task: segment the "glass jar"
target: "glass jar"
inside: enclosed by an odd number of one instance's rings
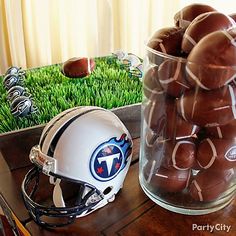
[[[143,90],[140,156],[140,167],[139,176],[141,187],[149,198],[159,205],[171,211],[184,214],[195,215],[207,214],[221,209],[231,202],[235,195],[236,139],[236,87],[233,78],[236,73],[236,68],[208,65],[203,65],[192,63],[183,58],[175,57],[159,52],[147,47],[144,62]]]

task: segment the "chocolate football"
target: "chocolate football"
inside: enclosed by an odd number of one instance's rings
[[[170,95],[174,97],[179,97],[185,90],[190,89],[190,87],[186,80],[185,75],[185,65],[181,60],[167,59],[159,66],[158,71],[159,81],[163,89]]]
[[[235,175],[235,172],[233,168],[232,169],[220,171],[208,170],[203,170],[199,172],[191,183],[189,187],[189,192],[192,198],[197,201],[204,202],[212,201],[220,197],[221,194],[225,191],[226,191],[231,181]]]
[[[157,165],[156,159],[152,161],[148,161],[144,167],[143,172],[144,177],[146,181],[150,186],[156,190],[158,189],[162,190],[166,192],[179,192],[183,190],[188,186],[190,177],[191,175],[191,170],[182,170],[168,169],[161,167],[160,168],[158,163]]]
[[[235,70],[236,62],[236,28],[230,30],[216,31],[211,33],[202,38],[192,50],[189,55],[187,59],[188,61],[186,67],[187,79],[190,84],[194,86],[198,86],[201,88],[206,90],[219,88],[231,82],[235,78],[236,74],[236,68]]]
[[[151,97],[155,96],[155,94],[163,93],[163,90],[158,80],[158,66],[154,66],[154,67],[149,68],[146,72],[143,78],[143,92],[145,97],[149,99]]]
[[[199,15],[206,12],[216,11],[214,8],[208,5],[204,4],[190,4],[182,9],[176,13],[174,17],[175,25],[179,27],[185,28]]]
[[[185,120],[178,114],[176,104],[174,101],[170,100],[169,100],[166,105],[166,115],[168,118],[166,121],[166,126],[165,133],[164,137],[167,139],[171,139],[173,140],[187,138],[195,136],[198,132],[199,131],[199,127],[196,125]]]
[[[145,155],[148,160],[155,160],[159,167],[161,164],[165,156],[165,141],[163,141],[162,137],[156,136],[155,136],[153,140],[149,140],[146,139],[146,142],[144,146],[145,147],[146,155]],[[154,141],[152,144],[150,141]],[[147,143],[148,141],[150,142],[148,143]]]
[[[165,130],[166,118],[167,120],[166,111],[165,96],[163,95],[158,97],[160,98],[157,100],[149,101],[147,105],[145,106],[144,111],[144,119],[148,127],[160,136],[164,136]]]
[[[184,33],[181,47],[182,49],[185,53],[189,53],[192,49],[203,37],[212,32],[219,30],[226,30],[232,28],[235,24],[234,20],[230,17],[222,13],[218,12],[214,11],[216,12],[210,12],[204,13],[198,16],[193,20]]]
[[[62,73],[66,76],[72,78],[80,78],[85,77],[91,74],[95,67],[95,63],[94,59],[90,58],[80,57],[82,58],[77,57],[73,57],[75,58],[72,58],[63,63],[62,68]]]
[[[148,128],[149,128],[155,133],[157,133],[158,137],[162,137],[162,140],[165,135],[166,130],[165,132],[166,122],[167,118],[165,110],[165,105],[161,104],[157,102],[151,102],[145,107],[144,114],[144,120],[146,121]]]
[[[177,102],[177,108],[180,115],[186,120],[191,122],[196,125],[208,127],[215,126],[224,125],[230,122],[234,119],[236,119],[236,109],[235,105],[236,105],[235,99],[236,93],[236,89],[229,85],[222,88],[209,91],[203,90],[194,90],[186,91]]]
[[[148,127],[155,133],[156,133],[159,138],[162,137],[163,140],[170,139],[181,139],[185,138],[192,137],[197,134],[199,130],[198,126],[185,120],[178,114],[176,104],[174,100],[170,99],[165,99],[165,95],[161,95],[159,94],[158,100],[153,100],[149,102],[146,106],[144,110],[144,118]]]
[[[175,55],[179,55],[179,54],[181,50],[181,44],[183,36],[184,30],[180,28],[176,27],[165,27],[167,28],[163,28],[155,32],[149,41],[147,45],[149,47],[155,50],[166,54]]]
[[[208,135],[217,138],[232,139],[236,138],[236,120],[232,120],[232,121],[228,123],[225,125],[213,127],[210,127],[206,128],[207,132]]]
[[[189,140],[181,140],[177,141],[172,140],[165,142],[165,150],[164,157],[162,160],[162,166],[168,169],[172,169],[173,168],[179,170],[185,170],[190,169],[193,165],[196,155],[196,149],[195,144],[193,141]]]
[[[211,168],[212,169],[217,169],[221,170],[236,167],[236,140],[232,139],[225,139],[207,138],[200,143],[198,147],[197,154],[197,158],[196,156],[197,161],[200,166],[201,167],[205,169]]]
[[[146,158],[147,159],[153,159],[153,151],[155,147],[155,142],[156,142],[158,138],[158,134],[151,130],[150,130],[147,126],[146,129],[143,135],[144,135],[144,139],[145,141],[143,143],[143,147],[141,151],[143,152],[143,154]]]

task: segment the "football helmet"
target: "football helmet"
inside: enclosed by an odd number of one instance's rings
[[[136,55],[132,54],[128,54],[127,56],[122,59],[122,65],[124,68],[132,70],[133,69],[139,65],[141,64],[141,60]]]
[[[128,54],[122,50],[117,50],[116,52],[112,53],[113,56],[119,60],[123,60]]]
[[[52,119],[45,127],[43,131],[38,145],[32,148],[30,154],[30,159],[36,166],[26,174],[22,184],[22,191],[25,204],[36,223],[48,227],[53,227],[62,226],[73,222],[75,218],[84,216],[114,200],[115,196],[122,187],[126,175],[130,165],[132,153],[132,139],[127,129],[117,116],[111,111],[99,107],[87,106],[68,109]],[[53,186],[50,195],[52,204],[48,205],[35,201],[43,196],[36,197],[40,191],[39,184],[40,175],[44,177],[49,175],[49,181],[46,179],[49,186]],[[67,186],[73,194],[69,195]]]
[[[4,87],[8,90],[14,86],[19,85],[23,85],[23,81],[22,77],[18,76],[20,75],[15,75],[9,74],[5,76],[3,82]]]
[[[30,94],[28,93],[27,93],[25,88],[21,86],[17,85],[12,87],[8,90],[7,94],[7,98],[10,102],[14,100],[16,98],[20,96],[28,96],[29,98]]]
[[[33,101],[32,101],[31,97],[21,96],[17,96],[12,102],[10,106],[12,115],[16,117],[24,117],[28,115],[37,111],[37,108],[33,105]]]
[[[25,70],[24,72],[21,67],[11,66],[13,67],[9,67],[6,72],[5,75],[24,75],[25,74]]]

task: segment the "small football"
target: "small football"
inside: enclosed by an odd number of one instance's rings
[[[143,172],[144,177],[146,181],[150,186],[151,187],[157,190],[161,190],[165,192],[180,192],[186,188],[188,186],[190,177],[191,177],[191,170],[182,170],[168,169],[161,167],[159,167],[158,161],[154,160],[152,161],[148,161],[144,167]]]
[[[180,115],[186,120],[202,127],[211,127],[215,126],[224,125],[230,122],[236,118],[236,109],[235,104],[236,88],[233,88],[230,84],[219,89],[211,90],[210,91],[204,90],[189,90],[185,92],[177,102],[177,109]]]
[[[196,154],[196,150],[195,143],[192,141],[187,139],[185,140],[174,141],[170,140],[165,143],[165,149],[164,156],[162,162],[162,166],[168,169],[186,170],[191,168],[193,165],[195,160]]]
[[[208,90],[219,88],[233,81],[236,75],[236,46],[235,42],[236,38],[236,28],[233,28],[229,30],[221,30],[213,32],[207,35],[200,40],[194,47],[191,51],[188,57],[188,61],[186,65],[187,79],[189,83],[193,86],[198,86],[203,89]]]
[[[220,197],[221,194],[225,191],[226,191],[231,181],[235,175],[235,173],[234,168],[222,171],[208,170],[202,170],[196,175],[194,179],[191,183],[189,187],[189,191],[190,195],[193,199],[197,201],[204,202],[212,201]]]
[[[73,78],[80,78],[85,77],[91,74],[95,67],[95,63],[94,59],[90,58],[80,57],[76,57],[72,58],[63,63],[61,71],[66,77]]]
[[[154,67],[149,68],[146,72],[143,78],[143,92],[145,97],[149,99],[155,97],[155,94],[162,94],[163,92],[163,90],[159,82],[158,77],[158,66],[154,66]]]
[[[149,41],[147,45],[151,48],[160,52],[161,52],[172,55],[179,55],[181,50],[181,44],[183,36],[184,31],[182,28],[174,27],[165,27],[167,28],[163,28],[155,32]]]
[[[176,60],[168,59],[170,60],[166,60],[159,66],[158,71],[159,81],[164,90],[165,91],[171,96],[176,97],[180,97],[181,94],[186,90],[190,89],[190,87],[185,78],[185,64],[180,60]]]
[[[210,169],[208,168],[220,170],[228,169],[236,167],[236,141],[233,139],[222,139],[210,138],[206,138],[199,144],[197,152],[197,158],[196,156],[197,161],[201,168],[206,169]]]
[[[199,15],[206,12],[216,11],[214,8],[208,5],[202,4],[197,4],[193,3],[195,4],[191,4],[185,7],[176,13],[174,17],[175,24],[176,26],[185,28]]]
[[[216,138],[233,139],[235,138],[236,134],[236,119],[233,120],[225,125],[213,127],[210,127],[206,128],[207,134],[212,137]]]
[[[192,49],[203,37],[212,32],[219,30],[226,30],[234,26],[235,24],[234,20],[230,17],[222,13],[218,12],[214,11],[216,12],[210,12],[204,13],[196,17],[191,23],[186,30],[183,37],[182,45],[182,49],[185,53],[189,53]]]

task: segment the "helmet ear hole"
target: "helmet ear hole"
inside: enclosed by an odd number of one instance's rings
[[[114,187],[110,186],[106,188],[103,192],[104,195],[106,195],[110,193],[113,188]]]

